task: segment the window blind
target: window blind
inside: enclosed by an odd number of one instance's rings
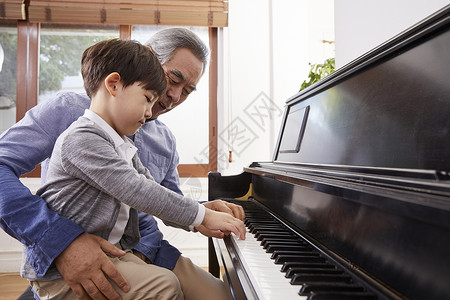
[[[25,0],[8,0],[4,1],[0,1],[0,19],[22,20],[25,20],[26,16],[25,11]]]
[[[80,0],[76,1],[70,0],[55,0],[51,1],[39,0],[30,0],[28,11],[28,17],[31,22],[60,23],[85,24],[113,24],[117,25],[124,24],[172,25],[189,26],[226,27],[228,24],[228,0],[197,0],[193,1],[185,0],[149,0],[136,0],[132,1],[116,0]]]

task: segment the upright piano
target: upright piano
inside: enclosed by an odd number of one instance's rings
[[[209,240],[209,267],[211,273],[222,278],[228,284],[234,299],[450,299],[450,56],[449,5],[436,13],[338,70],[331,75],[287,100],[281,128],[272,161],[252,163],[238,175],[224,176],[216,172],[208,174],[209,200],[222,199],[242,205],[246,213],[247,238],[241,241],[234,236]]]

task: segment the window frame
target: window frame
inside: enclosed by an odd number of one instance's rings
[[[17,23],[17,70],[16,77],[17,83],[16,94],[16,121],[22,119],[28,110],[37,105],[38,101],[39,47],[39,43],[40,23],[19,20]],[[214,27],[209,27],[209,44],[211,53],[209,67],[209,124],[208,128],[209,132],[209,162],[206,164],[179,164],[178,169],[180,177],[207,177],[209,172],[213,171],[217,171],[217,148],[218,144],[217,131],[217,95],[218,77],[217,54],[218,42],[217,38],[218,34],[218,28]],[[131,25],[119,25],[119,30],[120,38],[125,39],[130,39],[131,35]],[[34,170],[22,176],[24,177],[40,177],[40,164]]]

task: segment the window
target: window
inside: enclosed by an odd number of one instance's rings
[[[99,27],[100,26],[69,26],[42,24],[40,29],[39,66],[39,102],[44,101],[50,98],[56,93],[62,91],[84,92],[83,82],[80,69],[81,67],[81,55],[86,48],[104,39],[119,37],[119,30],[118,26]]]
[[[11,23],[2,22],[0,26],[0,134],[13,125],[16,121],[16,72],[17,50],[17,27],[15,21]]]

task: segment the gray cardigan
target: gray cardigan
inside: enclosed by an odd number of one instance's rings
[[[81,226],[85,231],[107,239],[115,224],[119,211],[121,202],[130,206],[130,217],[121,241],[122,247],[129,249],[133,248],[138,242],[140,237],[139,232],[137,210],[156,216],[165,221],[184,227],[191,225],[194,221],[198,211],[198,203],[192,199],[182,196],[163,187],[155,182],[149,172],[142,164],[136,153],[132,160],[133,168],[116,152],[112,139],[97,125],[85,117],[79,117],[58,139],[54,147],[45,183],[36,193],[46,200],[50,208]]]

